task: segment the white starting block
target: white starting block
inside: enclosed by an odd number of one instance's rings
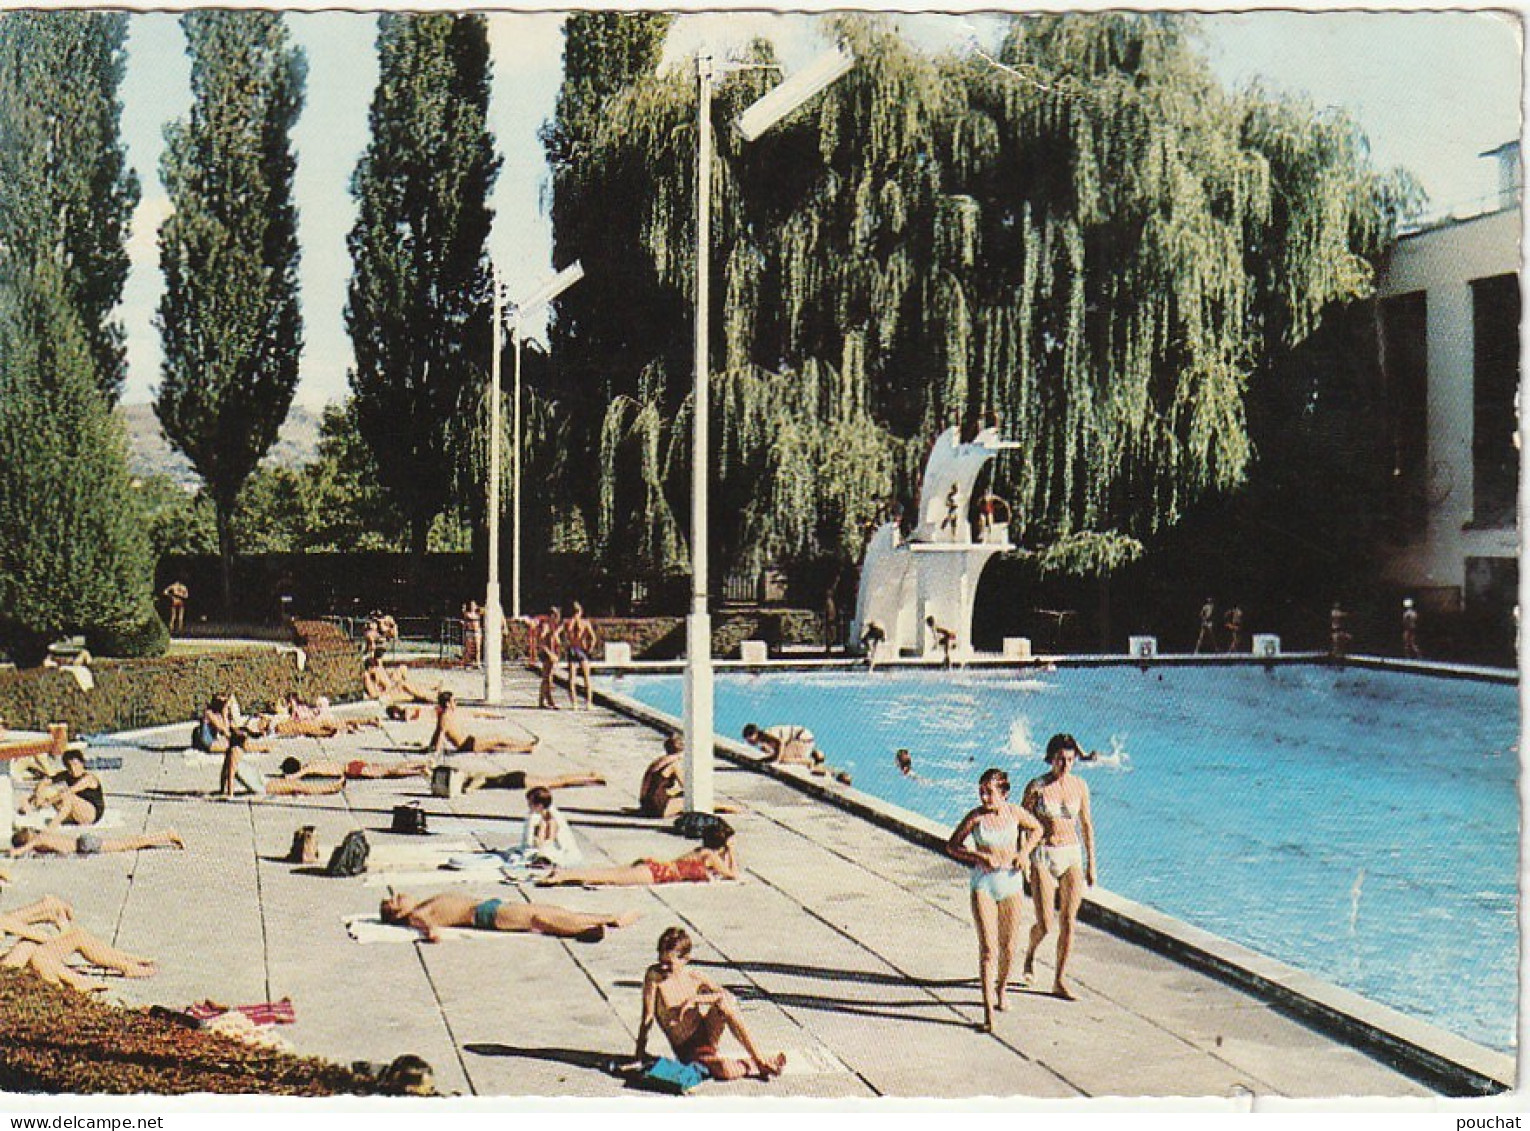
[[[1252,639],[1252,654],[1259,657],[1270,658],[1279,656],[1281,652],[1280,637],[1275,634],[1255,634]]]
[[[768,662],[768,647],[767,642],[760,640],[745,640],[740,643],[740,656],[743,663],[752,666],[765,666]]]
[[[1158,657],[1158,642],[1156,636],[1129,636],[1129,654],[1138,659],[1151,659]]]
[[[1032,657],[1031,639],[1023,637],[1004,637],[1003,642],[1003,655],[1005,659],[1025,660]]]
[[[631,644],[626,642],[605,642],[603,655],[605,662],[614,665],[630,665],[632,661]]]

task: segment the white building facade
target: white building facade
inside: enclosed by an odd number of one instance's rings
[[[1387,581],[1413,591],[1439,611],[1508,612],[1516,605],[1518,584],[1517,494],[1519,475],[1518,419],[1521,221],[1517,183],[1499,198],[1499,209],[1466,219],[1453,219],[1401,237],[1377,279],[1382,380],[1386,381],[1389,437],[1394,455],[1393,475],[1399,521],[1387,567]]]

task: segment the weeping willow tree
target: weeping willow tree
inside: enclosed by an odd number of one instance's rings
[[[1015,532],[1040,549],[1045,568],[1096,573],[1131,560],[1144,537],[1177,521],[1197,498],[1238,488],[1255,456],[1244,411],[1250,383],[1318,324],[1326,308],[1368,292],[1372,257],[1408,199],[1405,180],[1371,169],[1362,136],[1347,121],[1256,90],[1238,96],[1222,90],[1197,52],[1193,22],[1184,17],[1114,13],[1015,17],[997,55],[921,55],[875,18],[839,17],[830,27],[859,60],[851,74],[748,148],[723,127],[774,80],[755,70],[728,77],[716,98],[715,222],[708,240],[715,286],[717,482],[715,536],[724,563],[856,556],[865,522],[888,493],[909,495],[930,437],[953,418],[997,410],[1004,434],[1022,445],[996,468],[997,488],[1013,502]],[[689,302],[694,241],[695,90],[687,70],[638,77],[612,99],[583,171],[595,184],[623,184],[647,256],[649,293]],[[671,355],[646,362],[641,392],[609,407],[601,461],[612,503],[602,511],[667,531],[643,544],[654,554],[680,548],[672,532],[687,491],[687,453],[673,441],[690,375]],[[608,554],[631,550],[608,521],[599,525]]]

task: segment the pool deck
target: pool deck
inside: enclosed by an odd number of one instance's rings
[[[818,799],[795,783],[724,762],[717,767],[717,795],[746,809],[736,820],[745,875],[739,884],[596,890],[407,882],[411,895],[451,890],[593,910],[640,909],[643,920],[592,945],[521,935],[363,945],[346,936],[344,917],[376,911],[379,875],[334,880],[282,861],[297,826],[314,824],[325,856],[349,828],[366,829],[377,859],[451,844],[501,849],[519,841],[522,795],[494,790],[448,800],[431,797],[423,779],[353,782],[337,797],[211,801],[219,759],[185,752],[186,725],[97,743],[90,754],[124,757],[123,769],[105,773],[114,835],[175,826],[189,850],[12,862],[4,908],[50,892],[73,901],[81,923],[125,948],[159,959],[158,976],[113,986],[130,1005],[292,1000],[298,1023],[276,1030],[301,1052],[342,1060],[384,1061],[409,1051],[432,1063],[441,1090],[473,1096],[574,1096],[651,1100],[606,1073],[604,1063],[632,1052],[643,973],[661,929],[680,923],[696,938],[696,962],[736,994],[762,1046],[788,1051],[788,1073],[777,1081],[704,1085],[704,1097],[1224,1097],[1246,1109],[1251,1097],[1430,1097],[1443,1090],[1316,1029],[1284,1007],[1113,933],[1081,924],[1072,971],[1078,1003],[1018,990],[991,1036],[974,1030],[981,1013],[964,869],[883,823]],[[473,720],[473,726],[531,730],[541,740],[534,756],[494,756],[494,763],[543,775],[594,769],[611,784],[559,793],[559,808],[576,824],[591,865],[678,854],[689,845],[635,810],[636,784],[660,745],[654,730],[606,709],[537,711],[531,674],[507,668],[504,724]],[[282,740],[275,756],[384,759],[419,749],[431,728],[427,719],[325,740]],[[431,815],[432,837],[409,838],[386,831],[392,805],[418,798]],[[453,670],[431,674],[466,698],[481,692],[481,678]],[[1050,941],[1044,949],[1039,985],[1050,985]],[[667,1051],[655,1032],[649,1050]]]

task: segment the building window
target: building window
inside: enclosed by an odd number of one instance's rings
[[[1518,278],[1514,273],[1473,281],[1474,367],[1474,423],[1473,440],[1474,526],[1503,527],[1514,525],[1520,460],[1513,440],[1517,426],[1515,399],[1519,381],[1519,338],[1520,300]]]
[[[1419,291],[1384,299],[1380,305],[1382,374],[1387,393],[1389,446],[1391,451],[1391,510],[1395,521],[1394,536],[1401,542],[1423,532],[1427,515],[1428,449],[1427,303],[1424,291]]]

